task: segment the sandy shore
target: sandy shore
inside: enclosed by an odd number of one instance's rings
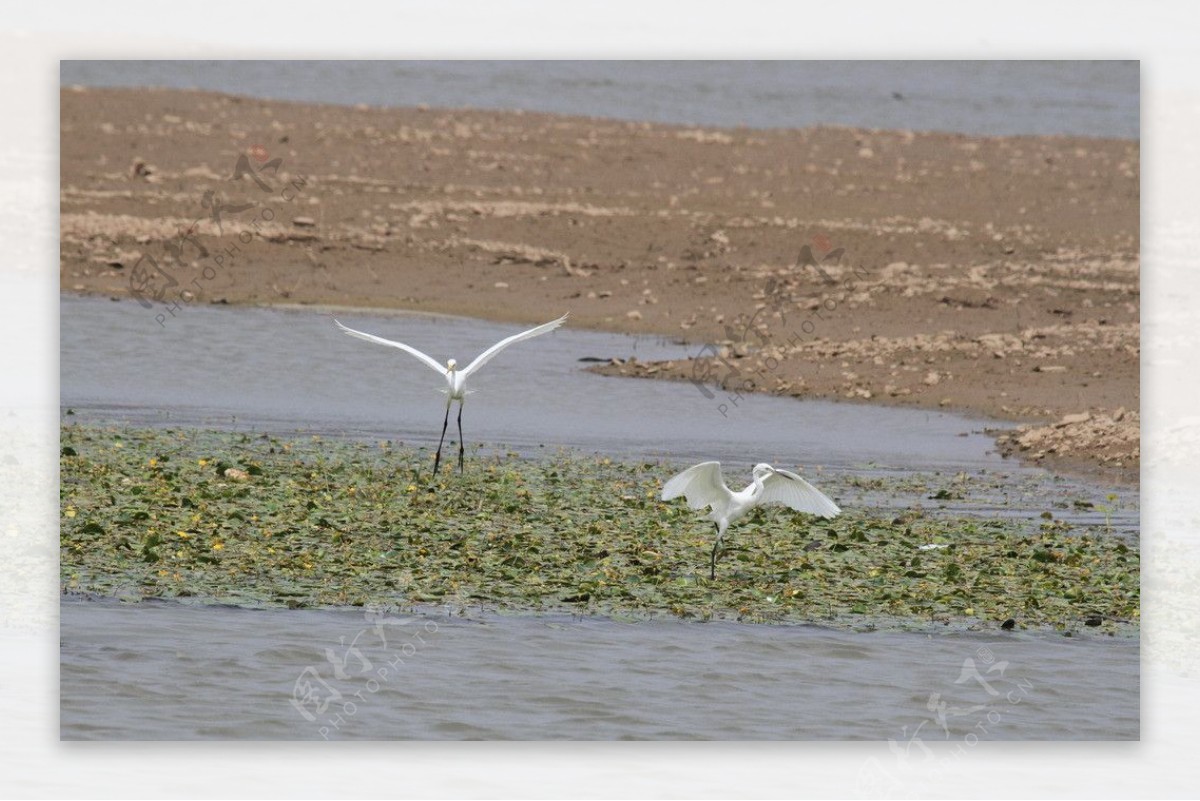
[[[61,283],[63,290],[141,297],[150,323],[191,303],[332,304],[444,312],[536,323],[570,310],[573,325],[670,336],[694,343],[697,360],[606,365],[606,372],[697,381],[696,391],[710,393],[714,417],[736,413],[740,393],[751,391],[959,410],[1026,424],[1018,433],[997,440],[1007,453],[1116,481],[1136,481],[1139,464],[1139,143],[1068,137],[977,138],[958,135],[828,128],[793,131],[719,130],[509,112],[352,108],[259,101],[200,91],[64,89],[61,100]]]

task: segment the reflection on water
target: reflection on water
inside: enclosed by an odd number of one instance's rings
[[[168,603],[65,602],[62,607],[61,728],[63,739],[845,739],[894,740],[918,761],[930,749],[962,744],[971,733],[980,739],[1136,739],[1139,735],[1138,643],[1131,640],[965,634],[845,633],[813,627],[646,621],[630,624],[590,618],[477,615],[471,619],[434,615],[412,617],[351,611],[191,608]]]

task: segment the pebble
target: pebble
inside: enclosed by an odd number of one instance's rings
[[[297,227],[315,227],[315,220],[310,217],[301,216],[293,218],[293,225]]]

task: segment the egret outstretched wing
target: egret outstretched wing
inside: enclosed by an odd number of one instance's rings
[[[394,347],[405,351],[419,359],[442,376],[446,376],[448,370],[431,357],[424,353],[408,345],[348,328],[335,319],[334,320],[339,328],[346,333],[361,339],[378,344]]]
[[[664,501],[685,495],[689,509],[699,509],[726,501],[731,494],[724,482],[719,461],[711,461],[698,464],[681,472],[669,480],[664,486],[661,497]]]
[[[510,345],[551,331],[563,324],[569,315],[565,314],[561,317],[550,322],[511,336],[504,339],[487,349],[468,365],[459,371],[464,378],[478,369],[502,350]]]
[[[759,499],[759,504],[778,503],[798,511],[826,517],[834,517],[842,511],[833,501],[798,475],[792,472],[772,467],[772,473],[763,480],[763,492]]]

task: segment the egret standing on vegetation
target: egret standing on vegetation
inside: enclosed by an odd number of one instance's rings
[[[455,359],[449,359],[444,367],[431,357],[417,349],[408,345],[351,329],[334,319],[339,328],[346,333],[367,341],[401,349],[414,356],[444,377],[448,384],[448,390],[443,390],[447,395],[447,405],[442,434],[435,459],[433,475],[437,474],[452,401],[457,399],[459,403],[458,419],[459,439],[459,469],[463,473],[464,449],[461,421],[466,379],[501,351],[510,345],[551,331],[560,326],[569,315],[565,314],[558,319],[506,338],[487,349],[468,365],[460,370]]]
[[[739,492],[732,491],[726,486],[719,462],[709,461],[694,466],[673,477],[664,486],[661,499],[670,500],[682,495],[686,497],[689,508],[700,509],[709,506],[713,509],[707,517],[716,525],[717,535],[712,552],[710,566],[710,579],[715,579],[715,563],[723,537],[728,526],[758,506],[774,503],[782,504],[794,510],[830,518],[839,515],[841,510],[834,502],[798,475],[789,471],[777,469],[768,464],[760,463],[753,468],[751,485]]]

